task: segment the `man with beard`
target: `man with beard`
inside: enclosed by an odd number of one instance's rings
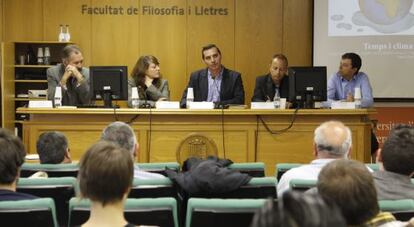
[[[62,63],[52,67],[47,70],[48,90],[48,100],[53,100],[54,99],[56,87],[61,87],[62,93],[62,105],[79,105],[90,104],[91,100],[89,77],[89,69],[84,67],[83,66],[83,57],[81,51],[78,46],[74,45],[67,45],[62,51]]]

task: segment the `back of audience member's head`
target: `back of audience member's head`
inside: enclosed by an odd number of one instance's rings
[[[390,134],[386,141],[385,141],[380,153],[381,157],[380,158],[384,166],[385,170],[405,175],[412,175],[414,171],[414,127],[407,125],[397,125],[390,133]]]
[[[129,153],[114,144],[104,141],[99,141],[99,142],[91,146],[82,157],[80,161],[80,167],[78,177],[80,190],[82,198],[88,198],[93,202],[98,202],[105,206],[105,205],[120,202],[124,199],[132,186],[133,176],[133,162]]]
[[[379,212],[379,208],[377,198],[377,194],[372,175],[364,164],[356,161],[344,159],[338,159],[326,165],[321,171],[318,178],[317,188],[319,193],[325,200],[333,202],[337,204],[346,220],[348,225],[358,225],[362,224],[376,216]]]
[[[24,146],[20,139],[12,134],[9,130],[0,128],[0,185],[9,185],[13,184],[19,175],[20,168],[24,162],[26,153]]]
[[[133,130],[129,125],[123,122],[117,121],[108,125],[103,131],[101,137],[102,140],[110,142],[116,144],[116,145],[121,147],[128,151],[134,156],[136,151],[137,142],[134,131]]]
[[[348,156],[352,146],[352,137],[350,129],[341,122],[337,121],[329,121],[323,123],[315,129],[314,134],[314,143],[316,155],[319,158],[345,158]]]
[[[339,210],[335,204],[328,204],[317,194],[304,194],[296,192],[288,191],[276,202],[272,200],[268,200],[260,211],[254,216],[251,227],[271,227],[275,226],[292,227],[298,227],[302,226],[311,227],[324,227],[333,226],[338,227],[347,226]]]
[[[40,164],[58,164],[64,162],[66,163],[71,161],[70,160],[68,145],[68,141],[64,134],[56,131],[50,132],[45,132],[40,135],[37,144],[37,153],[39,154]]]

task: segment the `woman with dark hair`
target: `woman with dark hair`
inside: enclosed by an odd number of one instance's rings
[[[139,101],[140,106],[144,104],[150,104],[152,108],[155,106],[155,102],[160,101],[169,100],[169,93],[170,93],[167,80],[162,79],[160,72],[159,62],[157,58],[151,55],[146,55],[139,58],[133,69],[131,74],[131,78],[128,83],[128,106],[131,107],[132,105],[131,99],[132,93],[132,87],[137,87],[140,103]]]

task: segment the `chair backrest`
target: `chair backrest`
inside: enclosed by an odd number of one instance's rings
[[[246,163],[234,163],[229,166],[230,169],[235,169],[241,172],[241,173],[245,173],[253,177],[264,177],[265,175],[265,164],[262,162],[248,162]]]
[[[378,171],[379,169],[379,164],[377,163],[366,163],[365,165],[370,168],[370,169],[374,171]]]
[[[263,206],[266,200],[264,199],[213,199],[191,198],[188,202],[186,217],[186,227],[212,227],[210,226],[219,227],[235,226],[242,227],[246,227],[250,226],[251,221],[255,212]]]
[[[219,194],[215,194],[207,197],[210,198],[222,198],[224,199],[229,198],[249,199],[270,198],[268,197],[276,198],[277,195],[276,190],[277,180],[273,177],[254,177],[246,184],[231,192]],[[207,198],[205,195],[203,198]]]
[[[403,221],[407,221],[414,217],[414,199],[406,199],[402,200],[380,200],[379,202],[380,210],[383,211],[390,212],[395,216],[397,220]]]
[[[38,199],[31,200],[9,201],[4,201],[0,202],[0,218],[2,225],[7,223],[12,226],[53,226],[58,227],[58,223],[56,217],[55,205],[53,199],[49,198],[42,198]]]
[[[152,199],[126,199],[124,214],[127,221],[135,225],[149,225],[174,227],[178,227],[177,204],[175,198],[156,198]],[[89,219],[90,211],[90,201],[86,199],[72,198],[69,203],[69,226],[77,225],[81,225]]]
[[[48,164],[28,163],[24,163],[21,168],[20,176],[23,177],[28,177],[35,173],[39,171],[43,171],[47,173],[49,177],[77,177],[79,167],[77,163],[63,164]]]
[[[133,181],[133,185],[130,192],[128,196],[130,198],[148,198],[171,197],[177,197],[177,190],[172,181],[168,178],[162,178],[160,179],[134,179]]]
[[[276,177],[278,181],[279,182],[283,174],[289,170],[293,168],[298,167],[304,164],[296,163],[279,163],[275,165],[276,171]]]
[[[289,186],[290,190],[301,191],[299,192],[304,192],[311,188],[316,187],[317,181],[318,180],[300,179],[292,179],[291,181],[290,179]]]
[[[59,178],[20,178],[17,184],[17,191],[33,195],[44,198],[52,198],[54,201],[56,206],[57,216],[59,223],[65,225],[67,224],[68,216],[68,205],[71,198],[75,196],[76,178],[72,177],[61,177]]]
[[[134,164],[140,168],[141,170],[154,173],[158,173],[163,175],[166,176],[165,170],[167,169],[176,171],[177,173],[180,169],[180,164],[176,162],[158,162],[154,163],[136,163]]]

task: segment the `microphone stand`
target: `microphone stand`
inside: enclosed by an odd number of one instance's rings
[[[150,105],[152,104],[148,103],[148,99],[145,89],[143,93],[144,97],[144,103],[140,104],[139,108],[149,109],[153,107]],[[141,86],[139,86],[138,89],[141,89]]]

